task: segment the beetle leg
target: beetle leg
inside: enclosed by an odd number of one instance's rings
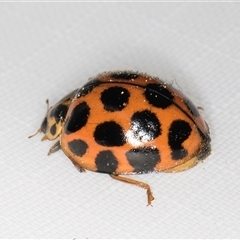
[[[57,141],[50,149],[48,153],[48,155],[49,155],[56,152],[57,151],[61,149],[60,141]],[[71,160],[72,162],[79,172],[85,172],[85,169],[83,168],[77,163]]]
[[[61,149],[60,142],[61,141],[57,141],[49,150],[48,155],[49,155]]]
[[[147,202],[148,202],[147,206],[150,205],[151,205],[151,203],[154,199],[153,195],[152,194],[151,189],[149,185],[143,182],[128,178],[113,174],[109,174],[111,178],[127,183],[132,184],[145,189],[147,190]]]
[[[73,164],[77,169],[79,172],[86,172],[86,170],[79,165],[79,164],[74,161],[71,160]]]

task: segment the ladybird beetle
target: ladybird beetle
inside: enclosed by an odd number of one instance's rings
[[[200,115],[198,110],[188,98],[179,91],[155,77],[130,71],[118,71],[114,72],[105,72],[89,80],[86,84],[70,93],[49,109],[38,131],[44,133],[43,140],[50,140],[59,139],[49,150],[49,154],[61,149],[81,173],[86,170],[109,174],[112,178],[141,187],[147,190],[148,206],[154,198],[149,185],[139,181],[120,176],[126,174],[140,174],[154,172],[177,172],[189,169],[208,156],[211,150],[209,129],[207,124]]]

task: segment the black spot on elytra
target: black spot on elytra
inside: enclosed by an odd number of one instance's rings
[[[138,78],[139,74],[138,76],[138,73],[130,72],[125,71],[127,72],[120,72],[112,73],[111,76],[112,78],[125,80],[129,80]]]
[[[123,130],[120,125],[113,121],[108,121],[110,122],[104,122],[98,125],[95,130],[94,133],[94,137],[96,142],[101,145],[104,146],[112,147],[113,146],[121,146],[125,144],[125,139]]]
[[[154,167],[157,166],[155,165],[161,161],[159,152],[157,148],[149,147],[143,147],[141,148],[132,149],[126,153],[126,156],[131,166],[134,167],[134,172],[139,173],[146,173],[154,171]]]
[[[76,139],[78,140],[74,140],[68,143],[68,146],[72,153],[78,156],[82,157],[86,152],[88,147],[87,143],[80,139]]]
[[[161,133],[161,125],[156,115],[148,110],[144,110],[144,111],[134,113],[131,119],[131,128],[134,138],[135,138],[139,141],[147,142],[152,140],[159,136]]]
[[[50,129],[51,136],[52,134],[54,136],[56,133],[56,124],[53,124]]]
[[[106,173],[111,173],[115,172],[118,166],[118,162],[116,157],[114,155],[110,150],[107,150],[99,152],[97,156],[96,155],[95,163],[97,167],[97,171],[99,172]]]
[[[186,121],[180,120],[177,120],[173,121],[170,127],[168,135],[168,143],[172,151],[172,159],[175,160],[180,160],[187,156],[188,152],[187,151],[182,145],[183,142],[188,138],[191,133],[192,130],[190,126]]]
[[[78,89],[78,90],[75,96],[78,98],[84,96],[88,94],[96,87],[100,84],[100,81],[98,80],[93,80],[89,82],[82,87],[83,88]]]
[[[46,133],[47,125],[47,117],[45,117],[42,123],[40,128],[42,133]]]
[[[117,87],[111,87],[105,90],[101,93],[101,100],[103,104],[105,109],[108,111],[114,112],[115,111],[119,111],[123,109],[128,103],[128,101],[130,94],[128,90],[122,87]]]
[[[199,112],[197,108],[195,106],[191,101],[192,100],[190,100],[186,98],[185,97],[184,102],[185,104],[193,116],[198,117],[200,116]]]
[[[145,91],[144,93],[146,98],[150,104],[156,107],[164,109],[172,105],[172,104],[174,97],[170,91],[163,85],[162,84],[158,84],[152,83],[153,84],[149,84],[145,87]]]
[[[73,133],[81,129],[86,124],[90,113],[90,109],[86,102],[82,102],[76,106],[73,110],[71,115],[70,116],[67,120],[65,124],[65,132],[68,134]]]
[[[66,116],[68,109],[68,107],[66,105],[60,104],[59,105],[51,110],[50,115],[50,116],[55,118],[56,123],[59,123],[60,120],[64,120]]]

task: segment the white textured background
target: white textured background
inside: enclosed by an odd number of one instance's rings
[[[44,238],[240,238],[240,53],[240,3],[35,3],[0,3],[0,102],[1,106],[0,129],[0,237],[9,238],[25,237]],[[51,103],[58,101],[63,95],[80,86],[90,77],[105,70],[124,70],[127,69],[137,70],[158,76],[167,81],[176,83],[195,104],[204,108],[203,114],[211,129],[213,154],[203,163],[188,171],[174,174],[161,173],[137,176],[135,178],[149,183],[152,187],[155,199],[152,207],[146,207],[146,194],[142,189],[116,181],[106,175],[88,172],[80,174],[61,151],[50,156],[46,155],[52,143],[40,141],[39,135],[30,140],[28,136],[36,131],[41,122],[46,110],[45,100],[49,98]]]

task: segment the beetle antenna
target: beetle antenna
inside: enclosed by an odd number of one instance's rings
[[[28,138],[32,138],[33,137],[39,133],[41,132],[41,128],[40,127],[37,131],[37,132],[32,135],[28,136]],[[46,102],[47,106],[47,112],[46,115],[48,113],[49,107],[49,101],[47,98]]]
[[[39,128],[36,133],[35,133],[32,135],[28,136],[28,138],[31,138],[38,134],[40,131],[41,133],[41,129]]]

